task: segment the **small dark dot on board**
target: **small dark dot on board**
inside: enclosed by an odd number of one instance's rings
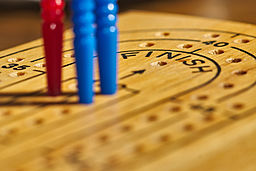
[[[184,130],[187,131],[193,131],[195,127],[194,126],[192,123],[188,123],[184,125]]]
[[[180,106],[173,106],[170,108],[170,112],[180,112],[182,110]]]
[[[159,138],[160,142],[169,142],[171,138],[171,136],[167,134],[163,134],[162,136],[161,134]]]
[[[197,100],[207,100],[209,97],[206,95],[200,95],[196,96]]]
[[[146,148],[144,144],[137,144],[136,146],[135,144],[134,151],[137,153],[141,153],[145,152]]]
[[[34,65],[34,67],[41,68],[47,67],[46,66],[46,64],[44,63],[38,63]]]
[[[188,49],[193,47],[193,45],[191,44],[182,44],[178,45],[178,48],[183,49]]]
[[[44,119],[42,118],[37,118],[33,121],[34,125],[42,125],[44,123]]]
[[[167,62],[162,61],[159,61],[151,63],[151,66],[155,66],[153,67],[158,66],[164,66],[168,64]]]
[[[209,51],[210,54],[215,55],[219,55],[224,53],[224,50],[220,49],[217,49]]]
[[[160,61],[158,64],[161,66],[167,65],[167,62]]]
[[[121,84],[123,85],[120,85],[121,88],[127,88],[127,85]]]
[[[20,62],[24,61],[24,58],[12,58],[8,59],[8,62]]]
[[[161,37],[166,37],[170,36],[170,33],[168,32],[158,32],[157,31],[156,36]]]
[[[222,86],[224,89],[230,89],[234,87],[234,84],[230,83],[223,83]]]
[[[214,112],[216,110],[215,107],[209,107],[205,109],[205,112]]]
[[[158,120],[158,116],[156,115],[151,115],[146,119],[150,122],[153,122]]]
[[[248,74],[247,73],[247,71],[243,70],[235,70],[237,71],[233,71],[233,74],[240,76]]]
[[[25,74],[25,72],[19,72],[18,71],[17,76],[24,76]]]
[[[240,103],[234,103],[233,105],[232,103],[232,108],[236,110],[240,110],[244,108],[244,104]]]
[[[190,108],[193,110],[200,110],[204,108],[202,106],[198,104],[199,105],[195,104],[192,104],[194,105],[190,105]]]
[[[16,128],[11,128],[9,129],[5,132],[9,135],[13,135],[17,133],[18,133],[18,129]]]
[[[155,45],[155,43],[151,42],[146,42],[142,43],[138,46],[143,47],[151,47]]]
[[[70,109],[64,109],[62,110],[61,111],[62,116],[63,115],[67,115],[70,114],[71,110],[70,112]]]
[[[204,118],[204,121],[209,122],[215,121],[214,120],[215,118],[213,114],[208,114],[210,115],[206,115]]]
[[[20,77],[26,75],[26,73],[24,72],[17,72],[9,74],[9,76],[14,77]]]
[[[103,143],[105,143],[109,141],[109,136],[105,134],[103,136],[102,134],[99,138],[99,141]]]
[[[2,116],[7,117],[12,115],[12,112],[10,110],[6,110],[1,112],[0,112]]]
[[[242,62],[242,59],[240,58],[229,58],[225,61],[228,63],[238,63]]]
[[[239,44],[244,43],[249,43],[251,41],[248,39],[238,39],[233,42],[237,43],[241,43]]]
[[[123,132],[127,132],[131,131],[133,127],[131,126],[133,125],[123,125],[121,128],[122,133]]]
[[[212,33],[205,34],[205,37],[208,38],[216,38],[220,37],[220,34],[213,33]]]

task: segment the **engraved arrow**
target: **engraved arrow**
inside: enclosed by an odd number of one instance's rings
[[[147,70],[144,69],[142,70],[132,71],[132,73],[123,77],[120,78],[120,80],[122,80],[133,76],[138,74],[142,74]]]

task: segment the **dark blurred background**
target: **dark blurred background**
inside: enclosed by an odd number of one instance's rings
[[[207,17],[223,19],[229,19],[231,20],[252,23],[256,24],[256,0],[119,0],[120,9],[120,13],[130,10],[136,9],[137,10],[143,10],[160,12],[175,13]],[[37,38],[41,37],[40,28],[41,21],[40,16],[40,9],[38,0],[0,0],[0,50],[1,50],[33,40]],[[67,12],[67,16],[65,20],[66,28],[70,28],[71,26],[70,20],[69,3],[66,10]]]

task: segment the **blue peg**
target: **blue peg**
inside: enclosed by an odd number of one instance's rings
[[[96,0],[96,15],[97,29],[96,33],[97,37],[97,46],[99,65],[100,74],[101,88],[101,93],[104,94],[112,94],[116,93],[117,87],[117,53],[116,55],[117,49],[117,40],[118,30],[116,25],[117,21],[117,10],[118,12],[117,0]]]
[[[93,55],[96,43],[94,36],[95,30],[94,26],[95,20],[94,10],[95,8],[94,0],[72,0],[73,17],[74,29],[75,36],[74,43],[76,62],[77,73],[78,81],[78,92],[80,99],[80,103],[89,104],[93,102],[93,95],[94,97],[93,88]]]

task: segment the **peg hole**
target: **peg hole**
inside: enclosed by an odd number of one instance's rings
[[[11,116],[12,112],[9,110],[3,110],[5,111],[0,111],[1,116],[2,116],[6,117]]]
[[[209,51],[209,54],[215,55],[219,55],[224,53],[224,50],[220,49],[216,49]]]
[[[243,44],[248,43],[251,41],[247,39],[238,39],[233,42],[238,43],[240,43],[238,44],[245,43]]]
[[[24,58],[12,58],[8,59],[8,62],[20,62],[24,61]]]
[[[229,58],[225,61],[228,63],[238,63],[242,62],[242,59],[240,58]]]
[[[159,137],[159,141],[165,143],[165,142],[169,142],[171,138],[170,135],[166,134],[164,134]]]
[[[213,33],[212,33],[205,34],[205,37],[208,38],[216,38],[220,37],[220,34]]]
[[[100,136],[99,135],[99,140],[101,143],[105,143],[109,141],[109,136],[105,134]]]
[[[6,130],[6,134],[9,135],[13,135],[18,133],[18,129],[16,128],[10,128]]]
[[[155,45],[155,43],[151,42],[146,42],[142,43],[138,46],[143,47],[151,47]]]
[[[14,77],[20,77],[26,75],[26,73],[24,72],[17,72],[9,74],[9,76]]]
[[[244,108],[244,104],[240,103],[234,103],[233,105],[232,103],[232,108],[236,110],[240,110]]]
[[[178,48],[183,49],[188,49],[193,47],[193,45],[191,44],[182,44],[178,45]]]
[[[170,112],[180,112],[181,111],[181,107],[179,106],[173,106],[170,108]]]
[[[46,66],[46,64],[44,63],[38,63],[34,65],[34,67],[41,68],[47,67]]]
[[[62,115],[67,115],[71,113],[70,109],[62,109],[61,112]]]
[[[193,110],[200,110],[204,108],[199,104],[194,104],[189,107]]]
[[[183,129],[186,131],[193,131],[195,127],[194,126],[192,123],[188,123],[184,125]]]
[[[156,36],[161,37],[166,37],[170,36],[170,33],[168,32],[158,32],[157,31]]]
[[[213,112],[217,109],[214,107],[209,107],[205,109],[205,112],[211,113],[209,112]]]
[[[202,119],[207,122],[211,122],[214,121],[215,118],[213,114],[209,114],[211,115],[207,115]]]
[[[196,99],[201,101],[206,100],[209,98],[207,95],[198,95],[197,94]]]
[[[247,73],[247,71],[243,70],[235,70],[237,71],[233,71],[233,74],[240,76],[248,74]]]
[[[221,86],[225,89],[230,89],[234,87],[234,84],[230,83],[223,83]]]
[[[121,131],[124,132],[128,132],[132,130],[132,126],[130,125],[124,125],[121,127]]]
[[[164,66],[168,64],[167,62],[162,61],[159,61],[151,63],[151,66]]]
[[[42,118],[36,118],[33,122],[34,125],[42,125],[44,123],[44,119]]]
[[[154,122],[158,120],[158,116],[156,115],[152,115],[148,116],[147,120],[150,122]]]

